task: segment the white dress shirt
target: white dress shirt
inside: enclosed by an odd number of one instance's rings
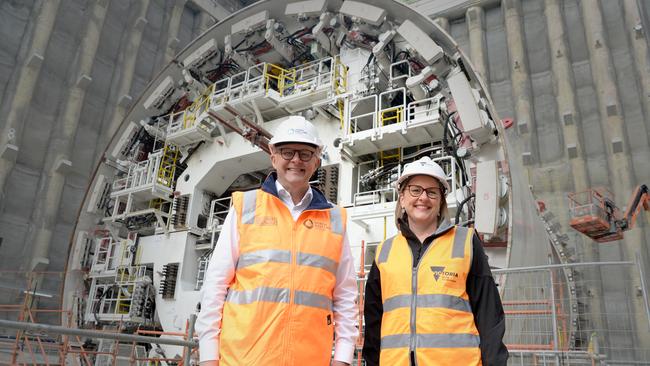
[[[239,240],[237,226],[237,218],[234,208],[231,206],[224,223],[205,275],[202,290],[201,310],[198,316],[195,327],[199,337],[200,355],[200,361],[219,360],[219,335],[221,328],[222,312],[228,288],[234,278],[235,270],[239,257]],[[336,283],[333,294],[333,308],[336,338],[334,360],[345,362],[351,364],[358,332],[356,325],[358,312],[356,301],[358,294],[356,276],[353,265],[347,230],[344,234],[342,252],[336,275]],[[313,191],[310,187],[299,203],[294,205],[289,192],[276,180],[276,186],[280,200],[286,205],[295,221],[309,205],[313,197]]]

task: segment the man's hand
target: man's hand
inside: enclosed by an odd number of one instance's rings
[[[331,366],[349,366],[350,364],[340,361],[334,360],[333,362],[332,360]],[[201,366],[203,366],[202,364]]]
[[[206,361],[200,362],[200,366],[219,366],[219,361],[217,360],[212,360],[210,361]]]

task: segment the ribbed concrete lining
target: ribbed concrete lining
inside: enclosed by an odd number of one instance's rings
[[[594,77],[590,49],[596,46],[586,37],[583,10],[578,0],[559,1],[561,18],[551,20],[563,23],[566,52],[561,55],[571,79],[568,90],[558,90],[553,63],[559,62],[552,44],[544,1],[523,0],[520,7],[521,36],[530,86],[530,105],[535,124],[528,138],[539,142],[539,164],[532,168],[530,177],[534,195],[545,201],[548,208],[561,218],[562,229],[570,234],[579,252],[589,252],[593,244],[570,231],[566,221],[567,193],[585,186],[612,186],[612,178],[618,176],[617,167],[608,160],[608,152],[613,146],[601,122],[609,108],[598,104],[598,82]],[[66,177],[52,232],[50,251],[50,270],[62,270],[73,223],[91,171],[104,147],[99,144],[101,132],[108,130],[119,99],[124,93],[136,97],[161,66],[170,35],[177,34],[180,49],[213,21],[186,4],[180,16],[178,32],[170,31],[168,24],[176,3],[151,0],[142,37],[128,89],[119,85],[124,69],[126,47],[141,1],[110,1],[91,74],[92,82],[86,91],[71,152],[72,171]],[[0,269],[18,269],[23,257],[32,250],[29,234],[42,224],[34,221],[37,200],[48,181],[45,156],[54,131],[59,124],[67,92],[76,80],[77,56],[89,9],[80,1],[63,1],[44,55],[44,61],[28,106],[18,159],[8,175],[0,203],[0,236],[4,238],[0,251]],[[635,4],[644,4],[638,18],[650,19],[650,5],[642,1],[596,1],[602,11],[602,30],[609,53],[614,86],[618,91],[617,112],[623,121],[623,136],[618,136],[631,172],[628,187],[619,190],[616,200],[620,207],[626,204],[630,186],[650,182],[650,113],[647,92],[643,89],[649,79],[647,64],[632,35]],[[0,116],[7,116],[19,82],[20,71],[26,62],[41,1],[4,2],[0,5],[0,68]],[[512,70],[503,7],[483,8],[486,81],[501,118],[516,117],[517,95],[513,95]],[[464,52],[471,54],[470,33],[465,14],[444,21]],[[650,234],[643,213],[635,233],[647,265]],[[600,260],[618,260],[630,255],[620,244],[601,246]],[[575,102],[570,125],[564,123],[565,106],[559,106],[559,94],[572,92]],[[511,145],[510,155],[519,156],[526,150],[515,130],[507,132]],[[579,162],[569,161],[567,146],[576,144]],[[615,289],[616,277],[605,284],[607,290]],[[4,131],[8,119],[0,117],[0,129]],[[579,168],[585,172],[579,179],[574,175]],[[519,182],[522,190],[529,182]]]

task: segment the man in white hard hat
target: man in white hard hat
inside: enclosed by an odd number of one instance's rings
[[[226,218],[205,276],[200,313],[195,326],[199,336],[201,365],[317,365],[349,365],[352,361],[357,331],[355,325],[357,310],[355,302],[357,296],[356,281],[346,229],[346,210],[327,201],[321,192],[309,186],[309,180],[319,166],[323,145],[313,124],[299,116],[291,116],[279,125],[270,141],[271,162],[275,172],[270,174],[259,190],[234,193],[232,206]],[[333,338],[334,354],[331,361]]]

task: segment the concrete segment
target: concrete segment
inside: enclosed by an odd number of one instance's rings
[[[39,76],[43,59],[50,37],[57,16],[60,0],[44,1],[35,24],[34,36],[32,40],[27,61],[21,69],[17,87],[7,115],[7,121],[0,136],[0,146],[4,146],[8,144],[15,145],[20,149],[22,132],[25,124],[24,121],[34,93],[34,89]],[[4,189],[6,181],[15,164],[15,160],[0,159],[0,201],[4,195]]]
[[[434,19],[434,22],[440,27],[448,33],[450,32],[450,25],[448,19],[444,17],[438,17]]]
[[[79,50],[78,65],[78,80],[87,80],[80,83],[78,82],[70,89],[65,107],[61,118],[56,125],[58,130],[53,132],[53,138],[49,146],[40,186],[42,192],[32,215],[33,221],[37,226],[36,232],[29,237],[33,243],[32,254],[27,258],[32,260],[28,268],[35,270],[38,266],[50,264],[44,260],[49,257],[49,251],[65,182],[65,176],[72,164],[69,159],[79,123],[79,117],[86,93],[86,86],[91,82],[88,76],[91,72],[99,43],[99,39],[107,11],[107,7],[101,2],[95,2],[86,27],[86,31]]]
[[[600,122],[607,153],[607,166],[609,173],[611,188],[618,199],[624,199],[631,194],[633,187],[634,175],[621,114],[617,111],[612,111],[612,106],[618,106],[620,102],[618,90],[611,62],[609,48],[607,44],[600,4],[599,0],[582,0],[581,5],[586,37],[589,48],[589,53],[593,80],[596,88],[600,114]],[[641,253],[643,249],[642,244],[641,230],[632,230],[627,232],[621,245],[625,260],[633,260],[636,253]],[[638,325],[644,324],[645,312],[642,298],[630,298],[629,301],[635,310],[636,319],[634,323]],[[650,334],[642,327],[637,327],[637,336],[642,344],[650,344]],[[621,147],[619,152],[611,142],[619,140]],[[632,279],[634,271],[628,272],[628,278]]]
[[[650,59],[649,60],[647,37],[650,31],[642,26],[642,19],[639,11],[638,4],[635,0],[622,0],[625,19],[625,24],[634,60],[640,92],[639,96],[643,109],[646,125],[646,132],[650,133]],[[650,134],[647,139],[650,141]]]
[[[179,41],[178,36],[180,24],[181,16],[182,16],[186,0],[177,0],[174,4],[170,21],[168,27],[168,40],[165,55],[163,66],[164,65],[168,64],[173,58],[176,54],[178,50],[178,45]]]
[[[145,23],[147,23],[146,16],[150,0],[144,0],[139,3],[140,9],[139,15],[126,41],[126,46],[124,50],[124,57],[122,65],[122,71],[119,77],[118,88],[118,96],[122,97],[129,96],[134,73],[136,61],[142,38]],[[102,154],[108,143],[119,127],[125,117],[127,109],[122,102],[118,101],[110,122],[108,126],[104,127],[98,146],[99,150],[99,154]]]
[[[469,33],[470,49],[470,58],[475,70],[488,86],[490,81],[486,78],[489,74],[487,71],[487,57],[485,43],[485,28],[484,13],[482,7],[474,6],[467,9],[466,16],[466,20]]]
[[[528,166],[539,163],[539,156],[536,135],[536,124],[532,110],[531,98],[531,88],[524,42],[520,11],[521,4],[521,0],[505,0],[502,5],[504,15],[511,72],[512,96],[515,106],[515,114],[516,122],[523,140],[523,150],[529,157]]]

